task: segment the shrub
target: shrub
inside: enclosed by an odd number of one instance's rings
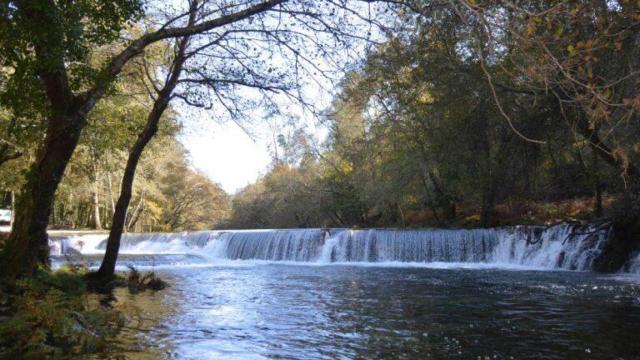
[[[124,324],[124,318],[114,310],[98,306],[92,309],[88,305],[84,275],[78,272],[60,271],[53,272],[41,271],[34,278],[20,280],[5,294],[9,299],[9,316],[0,323],[0,358],[30,358],[34,359],[47,358],[66,358],[77,355],[105,351],[107,338],[116,335]]]

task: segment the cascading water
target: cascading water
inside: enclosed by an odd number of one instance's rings
[[[487,261],[491,251],[500,240],[497,231],[480,229],[474,230],[382,230],[370,229],[368,230],[346,230],[338,233],[331,239],[326,242],[321,261],[326,262],[483,262]]]
[[[50,237],[49,241],[50,251],[52,255],[68,255],[76,253],[87,254],[99,254],[104,252],[104,247],[102,248],[99,246],[104,243],[107,237],[107,234],[88,234],[84,235],[77,235],[69,237]]]
[[[627,272],[632,273],[636,273],[640,274],[640,252],[635,252],[637,253],[633,254],[628,262],[625,266],[624,270]]]
[[[581,225],[564,224],[546,228],[538,227],[518,227],[501,231],[500,241],[492,252],[492,262],[532,266],[542,268],[553,268],[573,270],[588,270],[592,268],[593,261],[600,255],[606,244],[609,233],[609,227],[590,225],[585,226]]]
[[[226,259],[281,261],[323,263],[457,263],[511,265],[549,269],[590,270],[595,258],[602,252],[608,237],[608,227],[589,225],[562,224],[550,227],[524,226],[492,229],[448,230],[435,229],[415,230],[376,229],[359,230],[331,229],[252,230],[244,231],[204,231],[187,233],[127,234],[121,240],[121,254],[182,254],[197,255],[211,260]],[[75,251],[85,254],[100,253],[104,251],[107,235],[86,235],[53,242],[56,247],[55,255]]]
[[[230,259],[240,259],[245,260],[252,259],[276,261],[288,261],[309,262],[318,261],[324,241],[324,232],[319,229],[296,229],[288,230],[230,232],[222,233],[214,243],[208,248],[215,248],[211,255],[215,257]]]

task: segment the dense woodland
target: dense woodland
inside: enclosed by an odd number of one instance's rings
[[[281,155],[264,177],[235,196],[229,227],[390,226],[487,226],[601,218],[630,185],[627,178],[637,165],[640,148],[638,75],[640,54],[638,9],[632,2],[569,2],[549,8],[547,3],[529,4],[530,8],[490,6],[481,13],[472,3],[456,7],[429,1],[419,16],[404,12],[397,34],[372,50],[364,61],[345,76],[332,107],[325,112],[323,122],[330,129],[328,142],[318,148],[301,127],[280,136]],[[499,9],[505,11],[501,19],[485,19]],[[491,31],[501,35],[489,41]]]
[[[144,103],[138,100],[131,100],[127,95],[118,95],[99,103],[90,120],[90,124],[70,162],[57,192],[49,222],[50,229],[90,229],[101,230],[110,228],[127,154],[127,147],[144,123]],[[200,230],[210,228],[227,217],[230,205],[229,196],[216,184],[190,166],[187,152],[177,138],[180,127],[175,119],[167,118],[160,133],[149,146],[141,160],[133,189],[133,195],[127,215],[125,231],[159,231]],[[0,169],[0,180],[5,194],[3,203],[5,208],[11,208],[15,195],[23,184],[29,162],[33,160],[35,150],[28,144],[22,148],[24,153],[19,159],[9,162]]]
[[[97,339],[118,330],[111,312],[87,310],[84,290],[104,291],[119,282],[115,270],[122,234],[127,231],[171,231],[187,229],[342,226],[484,226],[569,220],[605,221],[612,225],[611,239],[594,266],[598,271],[616,271],[640,245],[640,2],[632,0],[504,1],[206,0],[172,2],[133,0],[10,0],[0,3],[0,187],[3,207],[14,206],[13,230],[0,244],[0,317],[12,317],[8,327],[0,327],[0,358],[48,358],[97,351]],[[261,179],[231,197],[190,166],[184,146],[179,142],[181,127],[180,107],[198,108],[214,121],[232,121],[239,125],[291,116],[286,107],[298,106],[329,130],[327,140],[314,139],[305,128],[292,122],[282,133],[274,134],[273,165]],[[48,232],[52,228],[109,230],[105,255],[98,272],[51,274]],[[304,89],[311,83],[335,94],[330,108],[318,108]]]

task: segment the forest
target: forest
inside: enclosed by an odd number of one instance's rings
[[[145,123],[145,108],[149,106],[147,96],[141,95],[142,89],[123,89],[119,92],[99,103],[89,119],[89,124],[67,168],[57,191],[49,221],[49,229],[71,230],[86,229],[101,230],[110,228],[130,143]],[[230,204],[229,196],[216,184],[190,166],[187,152],[177,137],[180,131],[180,123],[169,114],[164,120],[158,134],[146,150],[140,162],[124,229],[133,232],[194,230],[208,229],[228,216]],[[41,138],[42,132],[35,125],[17,130],[17,120],[3,117],[4,133],[15,136],[10,144],[19,147],[20,156],[0,167],[0,179],[4,193],[2,204],[4,208],[11,209],[16,196],[24,184],[29,165],[35,158],[37,142],[27,140]]]
[[[6,51],[2,73],[2,200],[5,207],[14,207],[16,219],[9,246],[25,236],[46,239],[45,229],[112,229],[114,245],[123,232],[173,231],[219,228],[493,226],[515,224],[607,219],[624,213],[624,224],[637,224],[636,177],[640,145],[638,141],[638,8],[633,1],[500,4],[429,2],[387,3],[364,25],[378,29],[378,38],[360,39],[341,30],[347,17],[326,24],[320,11],[305,3],[302,13],[326,27],[321,33],[341,40],[331,46],[294,31],[264,33],[265,38],[224,39],[225,31],[213,42],[204,41],[218,21],[197,18],[210,3],[190,3],[193,8],[173,19],[185,23],[177,30],[156,29],[142,21],[143,7],[138,1],[120,1],[107,10],[89,1],[80,8],[60,8],[59,17],[71,12],[77,25],[92,17],[97,24],[71,34],[72,24],[60,24],[58,40],[38,22],[52,20],[23,14],[20,6],[11,2],[4,7],[3,44]],[[290,120],[274,138],[273,161],[266,175],[232,196],[192,167],[180,141],[181,121],[169,101],[206,109],[217,108],[237,122],[250,117],[248,108],[260,105],[278,114],[274,97],[284,95],[306,106],[309,100],[293,93],[303,85],[282,68],[266,64],[261,56],[275,35],[281,59],[291,57],[300,70],[326,74],[313,63],[353,48],[355,41],[368,43],[364,58],[349,63],[338,83],[331,106],[313,112],[328,134],[324,139],[313,138],[301,121]],[[277,1],[253,4],[246,9],[260,13],[281,3]],[[232,62],[221,56],[203,70],[217,47],[231,54]],[[310,43],[318,47],[316,61],[298,50]],[[335,3],[333,11],[353,11],[348,3]],[[228,31],[254,33],[251,28]],[[237,88],[253,90],[243,96]]]
[[[329,228],[487,228],[524,224],[590,223],[611,225],[613,235],[593,267],[600,272],[619,271],[640,246],[640,2],[632,0],[604,1],[594,0],[549,1],[415,0],[398,1],[192,0],[172,4],[139,0],[96,1],[8,0],[0,5],[0,208],[13,210],[12,230],[0,239],[0,317],[17,315],[9,327],[0,327],[0,358],[20,354],[23,349],[10,348],[11,339],[27,339],[33,356],[78,353],[78,347],[66,340],[33,332],[30,325],[44,323],[73,328],[64,316],[47,323],[47,314],[73,307],[80,329],[102,328],[106,334],[113,330],[109,312],[92,318],[78,299],[86,292],[106,292],[124,281],[115,269],[124,234],[226,229]],[[241,127],[275,117],[284,123],[273,135],[272,163],[260,179],[231,195],[193,166],[184,140],[185,108],[197,109],[214,121],[234,123]],[[109,232],[99,267],[70,275],[51,272],[49,230],[90,230]],[[330,88],[331,105],[319,107],[304,91],[310,83]],[[319,139],[304,120],[284,111],[294,105],[327,132]],[[35,313],[27,305],[44,299],[55,299],[49,313]],[[75,341],[87,341],[85,331]]]
[[[267,175],[234,196],[229,228],[278,227],[489,226],[599,219],[612,216],[611,207],[630,187],[640,151],[638,113],[638,14],[632,3],[621,2],[617,10],[612,3],[574,2],[557,5],[538,18],[534,9],[509,9],[508,18],[493,21],[476,17],[476,7],[454,8],[435,2],[425,7],[429,15],[417,19],[413,13],[404,14],[402,30],[372,51],[344,77],[331,107],[325,110],[321,119],[330,132],[325,143],[317,145],[309,134],[294,125],[279,137],[280,152]],[[490,39],[491,33],[505,32],[501,39]],[[527,22],[515,22],[523,16]]]

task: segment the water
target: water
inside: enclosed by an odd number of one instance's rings
[[[172,284],[168,290],[134,296],[119,293],[119,307],[127,312],[135,327],[146,330],[125,332],[118,341],[125,354],[132,358],[229,359],[254,359],[271,358],[294,359],[483,359],[634,359],[640,358],[640,285],[632,278],[563,271],[517,271],[453,268],[448,269],[352,266],[311,266],[268,264],[243,261],[200,267],[180,266],[158,272]]]
[[[636,260],[628,262],[625,274],[603,275],[588,271],[607,240],[607,227],[564,225],[549,228],[527,227],[486,230],[359,230],[329,229],[246,231],[126,235],[117,269],[130,265],[156,272],[171,285],[162,292],[130,295],[118,289],[116,306],[130,319],[124,332],[114,343],[118,353],[132,359],[446,359],[640,359],[640,277]],[[105,235],[91,235],[53,241],[55,265],[76,257],[97,268],[104,245]]]
[[[495,229],[449,230],[401,230],[379,229],[362,230],[328,229],[257,230],[249,231],[210,231],[169,234],[133,234],[123,237],[121,248],[122,254],[190,254],[210,261],[229,260],[255,260],[297,262],[323,264],[335,263],[400,264],[466,263],[510,267],[521,267],[543,269],[590,270],[594,261],[601,253],[607,241],[609,229],[605,227],[563,224],[551,227],[519,227]],[[53,253],[59,255],[66,253],[96,254],[104,251],[106,235],[87,235],[52,242]]]

